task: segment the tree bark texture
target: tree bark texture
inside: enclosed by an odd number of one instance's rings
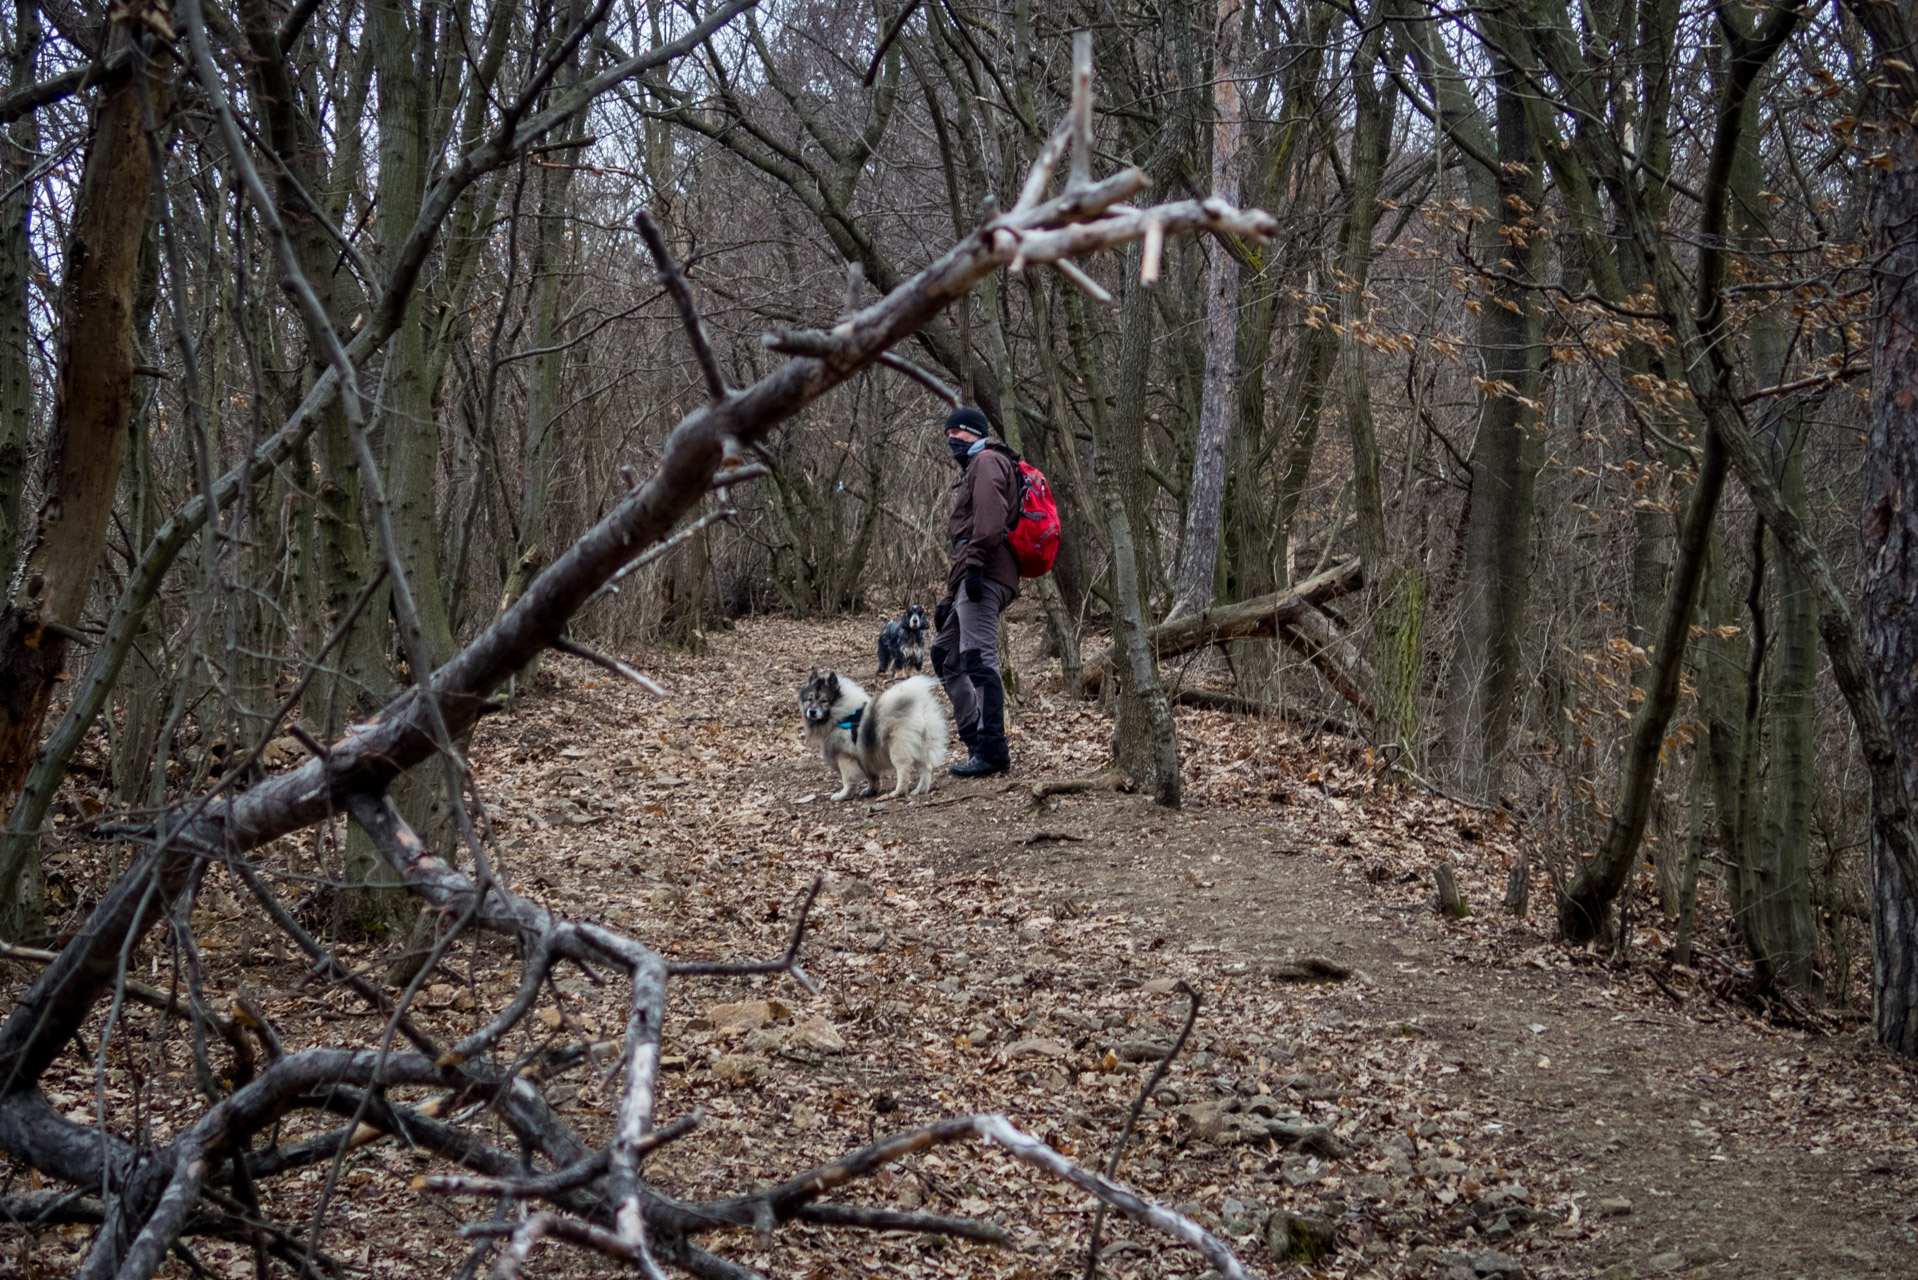
[[[1862,561],[1861,638],[1875,676],[1877,697],[1895,747],[1906,800],[1918,793],[1918,143],[1906,126],[1889,136],[1894,165],[1878,177],[1873,206],[1874,256],[1873,388],[1860,529]],[[1879,1040],[1907,1056],[1918,1056],[1918,898],[1881,832],[1874,828],[1871,851],[1875,1025]]]
[[[417,606],[424,653],[435,666],[450,658],[454,648],[439,562],[439,541],[434,494],[439,458],[439,423],[433,400],[426,329],[417,298],[411,302],[389,344],[381,377],[383,462],[394,535]],[[376,74],[379,93],[379,193],[381,252],[388,271],[417,217],[426,188],[430,98],[436,65],[434,25],[400,0],[379,0],[371,6],[370,27],[378,48]],[[455,58],[439,70],[458,76],[461,63]]]
[[[1495,54],[1497,173],[1495,203],[1475,243],[1484,267],[1510,263],[1502,278],[1488,281],[1478,329],[1479,358],[1484,369],[1477,434],[1471,451],[1472,475],[1463,559],[1460,632],[1448,674],[1445,705],[1447,753],[1459,785],[1468,796],[1481,799],[1499,790],[1528,618],[1534,489],[1543,454],[1540,396],[1542,326],[1536,291],[1526,283],[1538,278],[1542,229],[1537,217],[1543,201],[1542,176],[1517,71]]]
[[[0,808],[12,811],[44,722],[53,688],[63,673],[68,641],[59,630],[78,623],[100,559],[125,452],[134,358],[132,319],[148,199],[154,179],[143,121],[140,82],[130,77],[104,90],[76,199],[63,290],[53,425],[45,456],[41,505],[17,580],[18,588],[0,615],[0,669],[9,675],[0,685]],[[172,65],[164,50],[151,50],[144,90],[158,116],[165,112]],[[13,882],[0,882],[0,912],[13,900]],[[21,921],[0,922],[0,929],[21,927]]]
[[[1204,370],[1200,417],[1170,616],[1176,617],[1207,608],[1214,599],[1229,436],[1237,416],[1236,348],[1240,264],[1225,244],[1215,244],[1207,273]],[[1219,0],[1215,33],[1214,107],[1211,187],[1219,197],[1235,205],[1238,198],[1238,160],[1243,132],[1237,65],[1243,10],[1241,0]]]
[[[1816,775],[1816,684],[1819,667],[1816,596],[1808,576],[1790,557],[1779,557],[1768,605],[1764,593],[1754,592],[1753,610],[1767,610],[1763,670],[1747,677],[1754,696],[1749,698],[1746,802],[1753,807],[1752,838],[1731,852],[1742,872],[1733,879],[1745,891],[1735,910],[1761,980],[1813,993],[1817,990],[1817,938],[1812,909],[1809,846]],[[1728,224],[1734,246],[1743,254],[1762,256],[1775,242],[1759,147],[1766,125],[1759,108],[1768,76],[1761,73],[1744,103],[1729,193]],[[1802,521],[1810,513],[1804,468],[1804,445],[1812,428],[1811,397],[1800,395],[1771,400],[1757,409],[1753,433],[1788,505]],[[1782,314],[1768,310],[1749,328],[1752,376],[1759,386],[1785,382],[1790,338]],[[1757,747],[1762,740],[1770,748],[1760,785]],[[1754,549],[1762,562],[1772,559],[1762,546]]]
[[[1119,398],[1110,402],[1101,372],[1106,364],[1094,353],[1083,301],[1074,295],[1064,299],[1069,334],[1082,369],[1086,371],[1094,436],[1094,476],[1112,558],[1114,648],[1119,660],[1120,695],[1114,718],[1113,757],[1118,768],[1152,790],[1158,804],[1176,808],[1182,800],[1182,780],[1176,727],[1147,635],[1148,627],[1137,524],[1129,490],[1136,487],[1144,426],[1143,377],[1156,302],[1149,290],[1137,282],[1135,262],[1130,255],[1123,299]]]
[[[0,205],[0,582],[11,582],[22,531],[21,503],[33,417],[28,306],[28,283],[33,265],[31,246],[33,200],[31,185],[24,183],[38,139],[37,117],[29,112],[7,127],[5,140],[0,142],[0,181],[15,192]],[[21,89],[33,82],[41,36],[37,0],[17,0],[9,74],[9,91]]]

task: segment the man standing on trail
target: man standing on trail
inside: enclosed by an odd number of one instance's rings
[[[1016,596],[1021,571],[1007,537],[1021,506],[1021,484],[1016,455],[992,435],[988,419],[976,408],[958,408],[949,415],[945,428],[950,453],[962,470],[957,499],[949,521],[950,565],[947,592],[934,613],[936,636],[929,656],[948,694],[969,759],[950,768],[953,777],[980,777],[1009,772],[1010,762],[1004,727],[1004,695],[997,655],[1000,615]]]

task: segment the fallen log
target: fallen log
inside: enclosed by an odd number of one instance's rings
[[[1126,772],[1116,767],[1096,775],[1036,782],[1029,790],[1030,800],[1035,807],[1042,806],[1050,797],[1080,794],[1093,791],[1124,791],[1133,789],[1136,783]]]
[[[1369,720],[1373,713],[1363,676],[1351,671],[1352,661],[1339,652],[1339,639],[1318,606],[1355,592],[1363,586],[1362,562],[1353,557],[1290,589],[1172,619],[1152,629],[1147,638],[1159,660],[1230,640],[1266,637],[1280,639],[1314,665],[1333,688]],[[1116,661],[1109,646],[1086,665],[1082,684],[1088,697],[1097,694]]]

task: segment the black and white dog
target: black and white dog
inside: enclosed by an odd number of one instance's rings
[[[883,675],[890,670],[903,672],[909,663],[914,670],[923,670],[927,645],[927,634],[931,629],[929,617],[921,606],[914,604],[907,606],[901,618],[885,625],[878,639],[878,673]]]
[[[857,787],[876,795],[881,774],[890,768],[897,778],[891,797],[927,794],[932,788],[936,767],[944,762],[948,732],[943,712],[934,693],[938,683],[930,676],[916,674],[872,696],[849,678],[815,668],[798,695],[808,734],[821,748],[826,765],[840,776],[843,785],[830,799],[843,802]]]

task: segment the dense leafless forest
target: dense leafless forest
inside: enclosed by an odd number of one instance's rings
[[[698,1208],[646,1190],[660,1006],[671,966],[638,939],[543,909],[496,881],[483,782],[464,766],[465,735],[558,663],[595,662],[621,680],[657,645],[695,651],[741,616],[932,606],[946,575],[947,405],[975,403],[1056,488],[1066,526],[1059,565],[1033,584],[1062,696],[1112,699],[1114,776],[1177,806],[1183,773],[1167,665],[1204,672],[1212,706],[1346,728],[1380,770],[1542,833],[1511,872],[1507,908],[1552,914],[1569,942],[1618,947],[1635,917],[1662,913],[1687,964],[1701,884],[1718,887],[1754,987],[1800,1008],[1870,1003],[1881,1041],[1918,1055],[1918,749],[1918,355],[1916,49],[1901,4],[1312,0],[1288,3],[620,2],[14,0],[0,17],[0,555],[10,588],[0,631],[0,908],[31,979],[0,1033],[0,1148],[52,1180],[105,1195],[85,1275],[148,1276],[185,1235],[231,1231],[309,1271],[298,1238],[244,1225],[261,1129],[314,1100],[465,1162],[487,1195],[552,1206],[501,1228],[503,1268],[549,1234],[645,1269],[742,1274],[693,1242],[713,1226],[819,1216],[798,1183]],[[213,871],[391,1023],[378,1045],[282,1052],[270,1025],[203,990],[190,907]],[[630,975],[617,1132],[595,1149],[513,1080],[509,1038],[561,962]],[[108,1107],[97,1130],[50,1111],[37,1082],[74,1035],[106,1058],[124,1001],[156,1002],[202,1063],[222,1038],[248,1065],[207,1074],[200,1118],[159,1135]],[[455,1048],[407,1022],[405,1006],[454,936],[477,928],[520,948],[522,991]],[[385,1100],[385,1089],[435,1082],[499,1111],[515,1151]],[[1065,1158],[985,1116],[899,1142],[997,1141],[1056,1173]],[[1226,1275],[1239,1265],[1197,1226],[1090,1181],[1095,1193],[1199,1246]],[[175,993],[124,979],[143,947],[173,957]],[[327,948],[372,939],[393,952],[386,969],[340,967]],[[255,876],[250,854],[302,840],[297,875]],[[893,1156],[866,1151],[821,1180],[838,1186]]]

